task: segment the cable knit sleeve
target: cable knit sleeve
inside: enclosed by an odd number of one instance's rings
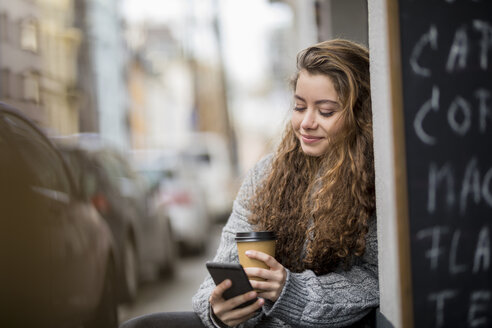
[[[378,273],[377,264],[377,246],[376,219],[372,218],[370,224],[369,231],[366,237],[366,251],[348,271],[340,270],[317,277],[312,271],[308,270],[301,273],[293,273],[287,270],[287,280],[279,299],[274,303],[266,303],[263,310],[267,317],[274,318],[294,327],[344,327],[356,322],[366,315],[369,311],[379,305]]]
[[[269,169],[272,155],[269,155],[258,162],[254,168],[250,170],[245,178],[234,202],[232,212],[227,222],[222,231],[219,247],[213,261],[225,263],[239,263],[237,252],[237,247],[235,241],[235,235],[237,231],[252,231],[252,227],[248,222],[248,218],[250,214],[249,203],[254,193],[256,187],[264,177]],[[210,319],[209,304],[209,298],[212,291],[216,286],[209,274],[207,276],[192,299],[193,310],[198,314],[204,324],[208,327],[216,327]],[[245,326],[253,326],[255,321],[254,319],[248,322]]]

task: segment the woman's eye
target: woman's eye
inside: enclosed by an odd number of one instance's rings
[[[301,111],[305,110],[305,107],[301,106],[295,106],[294,109],[296,111]]]
[[[320,111],[320,114],[324,117],[328,117],[332,116],[335,112],[336,111]]]

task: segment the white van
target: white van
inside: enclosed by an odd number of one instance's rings
[[[205,192],[207,206],[210,218],[215,222],[227,219],[231,212],[233,200],[235,196],[237,189],[234,177],[234,172],[228,147],[225,138],[215,133],[206,132],[194,134],[190,139],[189,145],[185,147],[187,155],[193,159],[196,165],[194,166],[197,171],[198,181]]]

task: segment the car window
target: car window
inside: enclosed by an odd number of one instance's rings
[[[35,177],[43,193],[49,192],[51,197],[60,197],[64,195],[54,193],[64,193],[66,198],[70,193],[70,183],[66,172],[63,166],[63,162],[51,145],[35,130],[28,123],[13,115],[7,114],[4,121],[7,123],[12,134],[12,141],[15,149],[24,160],[29,169]]]
[[[85,194],[88,199],[91,198],[98,190],[98,177],[97,170],[95,166],[89,166],[89,164],[87,163],[83,163],[86,165],[83,171],[83,175],[82,177],[81,175],[84,196]]]
[[[1,220],[3,229],[16,222],[22,222],[24,218],[29,218],[32,214],[31,210],[34,208],[35,201],[32,197],[32,191],[33,181],[37,181],[30,173],[19,159],[19,155],[14,152],[15,144],[14,146],[8,133],[8,128],[0,119],[0,212],[0,222]],[[12,220],[19,217],[20,221]],[[29,203],[32,206],[24,206]]]
[[[76,150],[68,149],[63,149],[62,154],[71,170],[72,175],[74,179],[75,184],[79,192],[81,197],[85,200],[90,200],[92,196],[96,193],[97,189],[97,170],[94,166],[89,158],[80,151]]]
[[[118,161],[120,164],[121,169],[126,177],[130,178],[134,180],[138,180],[138,176],[137,176],[135,171],[131,168],[128,162],[121,158],[119,158]]]
[[[11,187],[16,185],[17,181],[16,180],[18,174],[14,174],[19,171],[19,169],[15,169],[15,165],[8,145],[8,141],[2,136],[0,130],[0,192],[0,196],[2,201],[1,205],[6,205],[4,197],[8,195]],[[0,128],[3,128],[1,124],[0,123]]]
[[[9,165],[11,161],[8,147],[7,142],[4,137],[0,134],[0,173],[4,173]],[[2,127],[0,124],[0,128]]]
[[[130,168],[124,159],[116,154],[112,153],[107,155],[105,163],[115,171],[118,175],[116,178],[118,187],[121,193],[127,197],[134,197],[138,196],[141,192],[142,188],[139,181],[138,181],[134,172]]]
[[[96,158],[98,163],[102,168],[103,172],[105,172],[107,180],[111,184],[112,188],[119,188],[119,179],[124,175],[117,161],[109,154],[105,152],[100,152],[96,154]]]

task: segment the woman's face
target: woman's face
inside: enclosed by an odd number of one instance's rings
[[[299,140],[304,153],[311,156],[320,156],[326,153],[330,146],[330,138],[336,135],[340,130],[343,125],[343,121],[341,117],[341,106],[338,100],[338,95],[331,80],[328,76],[321,74],[312,74],[302,69],[299,74],[294,95],[295,107],[293,111],[291,121],[294,132]]]

